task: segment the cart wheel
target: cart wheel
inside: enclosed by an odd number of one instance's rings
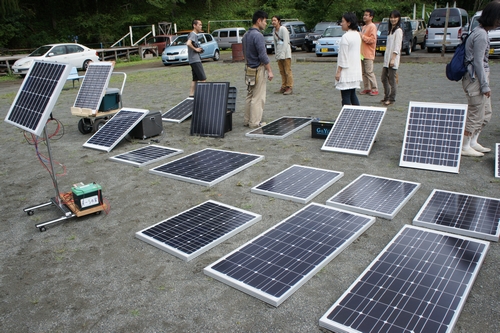
[[[34,215],[34,211],[33,210],[29,210],[28,212],[27,210],[27,215],[30,216]]]
[[[46,231],[46,227],[43,226],[39,228],[40,233],[41,232],[45,232]]]
[[[93,124],[93,128],[94,132],[97,132],[106,122],[106,120],[101,118],[102,119],[96,119]]]
[[[88,134],[92,132],[92,127],[89,122],[89,124],[87,124],[85,123],[85,119],[80,119],[78,123],[78,127],[79,131],[83,134]]]

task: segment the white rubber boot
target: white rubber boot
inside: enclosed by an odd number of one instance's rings
[[[479,130],[476,134],[472,135],[470,142],[470,147],[479,152],[486,153],[491,151],[491,149],[486,147],[484,147],[477,142],[478,137],[480,133],[480,131]]]
[[[485,155],[481,152],[474,150],[476,149],[471,148],[471,140],[472,136],[468,136],[464,135],[463,139],[463,143],[461,153],[462,156],[467,156],[480,157]]]

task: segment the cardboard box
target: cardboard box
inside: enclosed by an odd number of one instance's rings
[[[311,124],[311,137],[313,138],[326,139],[329,134],[332,127],[333,127],[334,123],[333,121],[313,121]]]

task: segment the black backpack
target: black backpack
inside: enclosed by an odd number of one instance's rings
[[[467,67],[471,62],[465,62],[465,52],[466,40],[468,39],[469,35],[468,35],[456,49],[454,54],[450,62],[446,66],[446,75],[449,80],[454,81],[460,81],[463,77],[467,71]]]

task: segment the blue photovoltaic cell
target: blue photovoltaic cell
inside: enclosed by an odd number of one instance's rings
[[[85,108],[95,111],[98,110],[106,91],[113,69],[113,64],[110,62],[100,62],[98,63],[90,63],[85,73],[85,75],[74,104],[74,107]]]
[[[500,233],[499,225],[500,217],[500,200],[498,199],[476,196],[460,193],[449,192],[435,189],[431,194],[414,219],[412,224],[435,229],[498,242]]]
[[[206,274],[237,289],[260,299],[274,306],[278,306],[374,223],[375,218],[341,210],[327,206],[311,203],[291,216],[204,269]]]
[[[186,119],[192,114],[193,110],[193,104],[194,98],[189,97],[184,100],[166,112],[162,116],[162,121],[167,122],[171,122],[180,123]]]
[[[35,61],[24,80],[6,116],[5,121],[13,125],[38,136],[41,136],[49,117],[69,74],[71,69],[69,65],[60,63],[44,62]]]
[[[209,200],[199,205],[136,233],[136,237],[171,254],[187,261],[192,259],[255,223],[261,220],[261,216],[256,214],[211,200]]]
[[[131,164],[135,166],[140,167],[153,163],[165,158],[174,156],[183,152],[183,150],[171,148],[155,145],[149,145],[134,150],[129,152],[110,157],[111,160],[128,164]]]
[[[312,122],[312,118],[296,117],[282,117],[276,120],[275,120],[270,123],[263,126],[255,129],[250,132],[246,133],[246,136],[251,137],[258,137],[269,138],[282,139],[303,128],[308,125]]]
[[[486,255],[489,246],[488,242],[406,225],[361,275],[321,318],[319,322],[320,326],[336,332],[390,332],[413,333],[451,333]]]
[[[393,219],[400,210],[420,187],[419,183],[405,181],[363,174],[342,190],[326,201],[326,204],[332,206],[355,211],[360,213],[377,216],[388,219]]]
[[[212,186],[223,180],[264,159],[264,156],[228,151],[212,149],[208,148],[179,159],[154,168],[148,172],[166,177],[185,181],[201,185]]]
[[[305,204],[311,200],[316,196],[343,176],[343,172],[334,171],[309,167],[297,165],[294,165],[251,189],[251,192],[270,196],[282,199],[289,200]]]
[[[345,105],[343,107],[321,149],[321,150],[362,155],[368,155],[372,147],[386,111],[386,108],[374,107],[363,107],[359,106]]]
[[[467,105],[453,104],[410,102],[408,115],[400,162],[400,167],[407,167],[447,172],[458,173],[461,153],[462,139],[465,126],[465,119],[467,112]]]

